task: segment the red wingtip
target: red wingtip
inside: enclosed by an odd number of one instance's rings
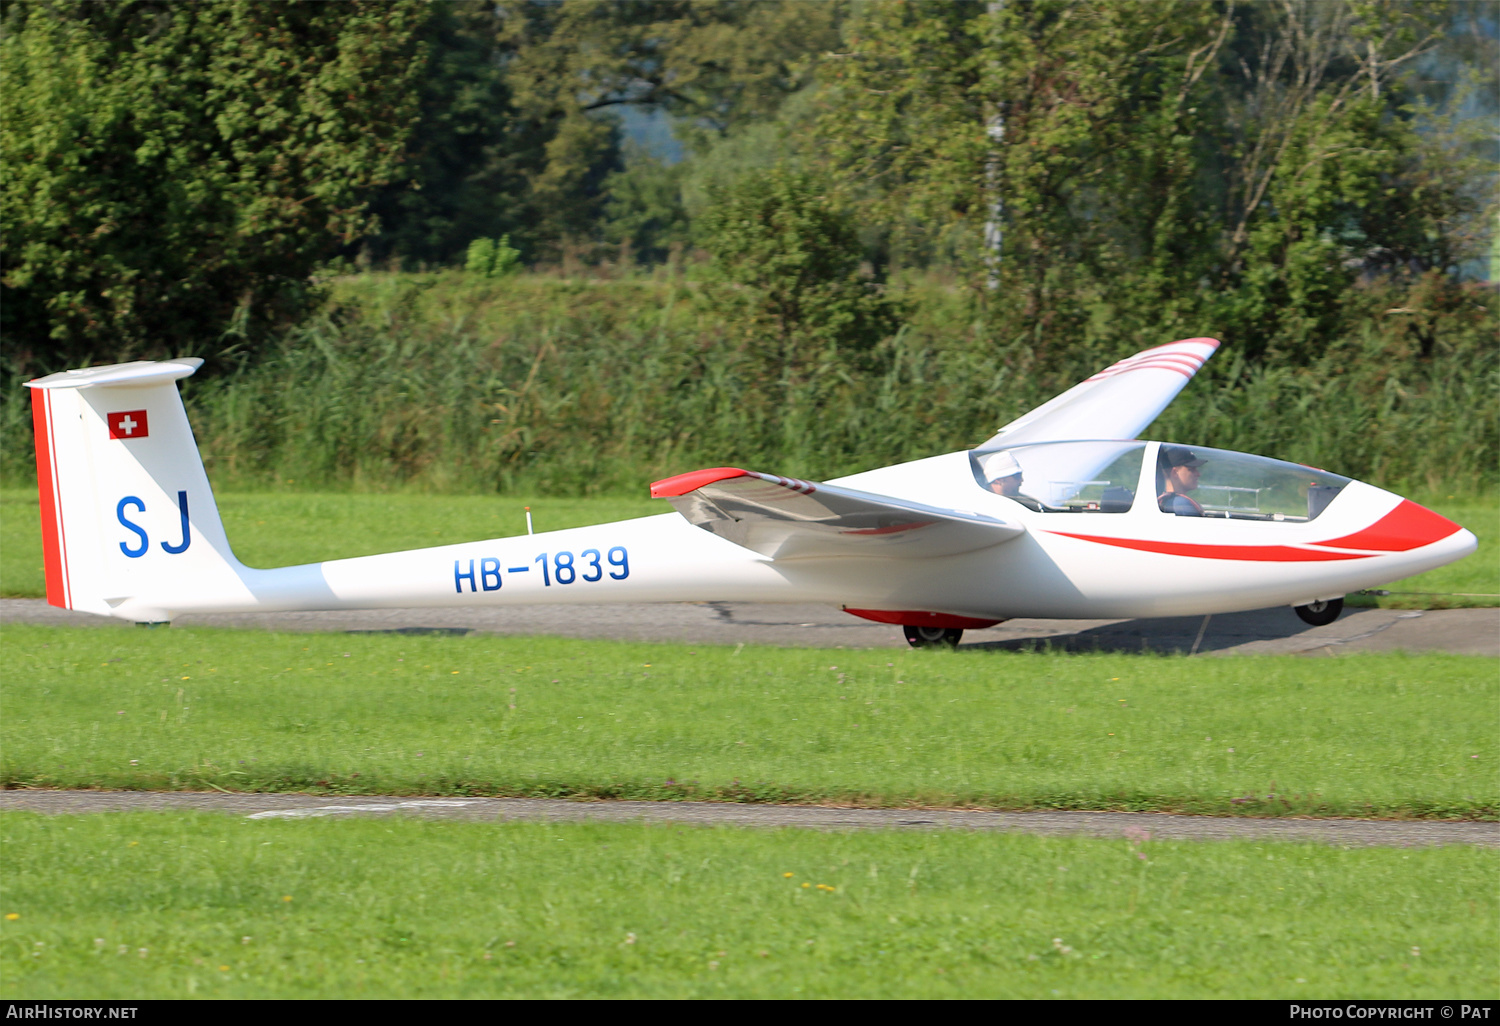
[[[718,481],[750,475],[748,471],[739,468],[727,467],[719,467],[695,471],[678,475],[652,483],[650,495],[654,498],[662,498],[680,496]]]

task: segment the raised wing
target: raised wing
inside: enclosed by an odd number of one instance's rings
[[[978,448],[987,449],[1040,442],[1097,439],[1134,439],[1161,413],[1221,344],[1213,338],[1193,338],[1155,347],[1119,361],[1007,425]]]
[[[932,557],[968,552],[1004,542],[1026,533],[1023,525],[969,511],[939,508],[857,490],[726,467],[701,470],[653,483],[651,496],[666,499],[692,524],[735,543],[775,559],[860,555],[870,557]]]

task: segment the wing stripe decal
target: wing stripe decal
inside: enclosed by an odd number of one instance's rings
[[[1300,548],[1283,545],[1215,545],[1150,541],[1138,539],[1114,538],[1077,534],[1069,532],[1048,532],[1072,538],[1107,545],[1162,554],[1211,559],[1263,562],[1329,561],[1371,558],[1376,553],[1349,553]]]
[[[1137,370],[1156,369],[1174,371],[1190,378],[1202,367],[1205,361],[1197,357],[1186,354],[1175,355],[1161,354],[1142,359],[1136,358],[1113,365],[1085,380],[1092,381],[1103,380],[1121,373]]]

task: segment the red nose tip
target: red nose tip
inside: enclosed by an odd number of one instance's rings
[[[1424,546],[1448,537],[1462,529],[1459,525],[1409,500],[1403,500],[1394,509],[1372,525],[1352,534],[1314,544],[1331,547],[1394,552],[1404,552]]]

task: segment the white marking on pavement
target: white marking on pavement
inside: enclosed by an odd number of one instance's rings
[[[431,807],[462,807],[475,804],[475,800],[415,800],[396,803],[375,803],[359,805],[334,805],[303,809],[272,810],[251,814],[247,819],[294,818],[319,817],[342,814],[395,811],[408,808]]]

